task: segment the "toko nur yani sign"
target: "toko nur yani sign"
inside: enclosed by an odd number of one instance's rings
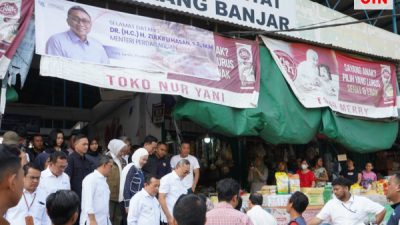
[[[216,35],[212,32],[195,27],[163,20],[159,20],[71,2],[58,0],[36,0],[35,4],[36,28],[36,53],[42,55],[40,71],[40,75],[57,77],[104,88],[127,91],[180,95],[189,98],[239,108],[252,108],[257,107],[260,81],[259,46],[255,41],[231,39]]]

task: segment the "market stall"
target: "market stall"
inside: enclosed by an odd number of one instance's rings
[[[290,217],[286,210],[287,205],[292,193],[297,189],[294,184],[293,192],[290,189],[290,182],[289,180],[287,187],[282,187],[282,181],[279,186],[271,185],[267,185],[262,188],[260,192],[263,196],[263,208],[276,218],[278,225],[285,225],[289,223]],[[323,188],[301,188],[300,191],[307,195],[309,201],[309,205],[303,214],[306,221],[308,221],[317,215],[327,201],[334,197],[331,184],[329,183]],[[392,212],[390,205],[386,198],[385,193],[386,180],[381,180],[372,184],[370,190],[363,189],[356,185],[353,185],[351,190],[352,194],[363,196],[368,198],[384,206],[386,210],[385,220],[381,224],[386,224]],[[242,196],[243,202],[242,206],[243,210],[247,210],[248,203],[250,194],[245,192]],[[364,218],[366,223],[374,222],[374,216],[371,214],[368,218]],[[283,194],[278,193],[289,189],[291,193]],[[329,221],[325,221],[324,224],[329,224]]]

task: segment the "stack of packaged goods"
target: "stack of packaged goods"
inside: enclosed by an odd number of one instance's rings
[[[277,187],[277,194],[288,194],[289,192],[289,178],[287,173],[283,172],[276,172],[275,175]]]
[[[300,178],[298,174],[290,174],[288,175],[289,181],[289,187],[290,193],[294,193],[294,192],[302,190],[300,188]]]
[[[277,186],[275,185],[264,185],[258,193],[262,194],[263,195],[274,195],[276,194],[276,190]]]
[[[273,195],[267,196],[266,201],[267,199],[266,204],[265,206],[270,208],[277,207],[286,207],[286,206],[291,195],[289,194],[285,194],[287,195]],[[265,198],[264,199],[265,201]]]
[[[324,188],[301,188],[301,192],[302,192],[308,197],[309,201],[309,205],[312,206],[319,206],[324,205],[324,197],[323,199]]]

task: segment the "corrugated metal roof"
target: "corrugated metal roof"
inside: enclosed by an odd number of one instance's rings
[[[359,23],[350,25],[302,31],[273,33],[266,32],[265,35],[272,37],[298,41],[335,49],[355,54],[359,54],[384,60],[396,61],[400,61],[400,51],[395,51],[400,48],[400,36],[369,24],[365,23]],[[331,24],[358,21],[351,17],[314,2],[307,0],[284,0],[287,1],[293,1],[293,4],[296,9],[296,17],[297,23],[295,28],[326,21],[332,21]],[[238,30],[257,31],[261,30],[250,27],[238,24],[233,22],[223,21],[219,19],[207,17],[202,15],[190,13],[184,10],[173,9],[166,7],[162,7],[158,5],[158,1],[150,0],[116,0],[114,1],[161,9],[170,12],[181,14],[216,22],[223,24],[228,24],[238,28]]]

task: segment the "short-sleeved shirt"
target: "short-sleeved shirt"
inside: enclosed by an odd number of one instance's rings
[[[213,207],[215,208],[211,210],[206,213],[206,225],[253,225],[253,223],[248,215],[245,214],[233,208],[232,205],[226,202],[220,202]]]
[[[335,198],[328,201],[316,217],[324,221],[331,221],[331,225],[342,225],[346,224],[357,225],[364,225],[364,221],[370,213],[375,215],[383,211],[384,207],[378,203],[374,202],[369,199],[365,197],[352,195],[347,202],[343,202]]]
[[[300,182],[300,187],[310,187],[312,186],[312,182],[315,181],[315,176],[313,172],[311,170],[306,173],[303,174],[300,169],[299,171],[298,169],[297,174],[299,174]]]
[[[69,176],[65,173],[61,173],[63,174],[59,176],[55,176],[48,167],[47,169],[41,172],[41,176],[39,186],[39,188],[43,190],[46,195],[46,197],[51,194],[54,193],[59,190],[69,190],[71,189]]]
[[[194,173],[193,171],[200,168],[197,158],[191,155],[189,155],[185,158],[183,158],[179,155],[176,155],[172,157],[170,162],[171,164],[171,168],[174,169],[177,163],[182,159],[187,159],[190,163],[190,173],[186,175],[183,181],[184,184],[187,189],[192,188],[194,177]]]
[[[351,181],[353,184],[358,182],[358,174],[361,172],[355,168],[352,170],[345,169],[341,171],[340,175],[341,175],[345,178]]]
[[[327,173],[326,169],[323,167],[319,167],[321,168],[316,169],[313,171],[316,178],[321,179],[322,176]],[[324,187],[326,185],[326,181],[317,181],[316,183],[316,187]]]
[[[166,203],[170,214],[172,215],[174,206],[179,197],[183,194],[187,194],[187,189],[184,185],[183,180],[182,181],[178,175],[177,175],[175,171],[172,171],[172,172],[164,176],[160,181],[159,193],[163,193],[166,194]],[[166,222],[167,222],[167,219],[163,211],[161,214],[161,221]]]
[[[297,217],[289,222],[288,225],[307,225],[306,221],[305,220],[302,216],[298,216],[300,217]]]
[[[368,188],[368,185],[372,183],[373,181],[377,181],[377,175],[373,172],[368,172],[364,170],[363,172],[362,170],[362,177],[361,184],[364,188]]]
[[[399,203],[392,205],[392,207],[394,210],[387,223],[387,225],[400,225],[400,203]]]

